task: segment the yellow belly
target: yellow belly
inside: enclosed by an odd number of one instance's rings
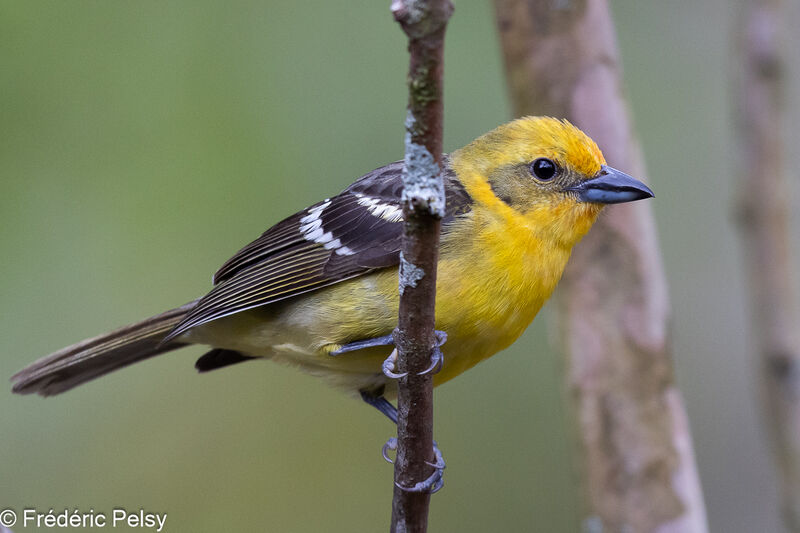
[[[398,298],[396,269],[386,269],[340,283],[296,298],[222,318],[190,330],[181,340],[236,350],[247,355],[260,356],[298,367],[353,392],[385,386],[388,398],[395,395],[395,383],[382,374],[381,364],[391,351],[391,347],[378,347],[332,356],[330,351],[346,343],[390,334],[397,323]],[[531,322],[558,282],[570,251],[561,247],[544,247],[528,235],[498,239],[473,239],[468,249],[451,247],[450,242],[466,242],[462,239],[444,239],[441,251],[437,281],[436,328],[448,333],[448,341],[442,348],[445,360],[442,370],[434,378],[435,385],[445,382],[513,343]]]

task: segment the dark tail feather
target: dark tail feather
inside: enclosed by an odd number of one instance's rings
[[[250,360],[256,357],[247,356],[233,350],[221,349],[213,349],[202,356],[195,362],[195,368],[202,373]]]
[[[14,375],[11,379],[13,383],[13,392],[21,394],[37,393],[43,396],[49,396],[59,394],[91,380],[131,364],[181,347],[183,343],[172,341],[162,345],[161,342],[170,330],[182,320],[196,302],[192,302],[183,306],[149,318],[139,322],[65,348],[39,360]]]

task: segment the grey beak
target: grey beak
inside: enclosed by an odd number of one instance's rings
[[[620,171],[608,166],[603,165],[598,173],[593,177],[583,182],[572,190],[577,192],[579,200],[586,202],[609,204],[629,202],[654,197],[652,190],[640,181]]]

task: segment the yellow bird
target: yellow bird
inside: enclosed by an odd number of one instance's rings
[[[394,407],[387,401],[396,395],[396,381],[382,372],[398,313],[398,265],[402,229],[401,190],[402,162],[395,162],[366,174],[343,191],[281,221],[237,253],[215,273],[213,289],[202,298],[137,323],[60,350],[20,371],[12,378],[14,393],[55,395],[127,365],[192,343],[214,347],[197,361],[196,368],[203,372],[256,358],[269,359],[301,368],[361,397],[393,419]],[[530,324],[559,281],[573,246],[587,233],[605,204],[627,202],[654,196],[651,190],[639,181],[607,165],[601,152],[590,138],[568,122],[546,117],[525,117],[499,127],[445,157],[446,215],[443,219],[436,294],[436,329],[447,333],[443,365],[433,384],[442,384],[513,343]]]

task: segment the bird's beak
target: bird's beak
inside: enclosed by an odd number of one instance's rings
[[[640,181],[620,171],[606,165],[602,165],[600,170],[596,175],[582,183],[573,189],[577,194],[579,201],[608,204],[621,203],[654,197],[652,190]]]

